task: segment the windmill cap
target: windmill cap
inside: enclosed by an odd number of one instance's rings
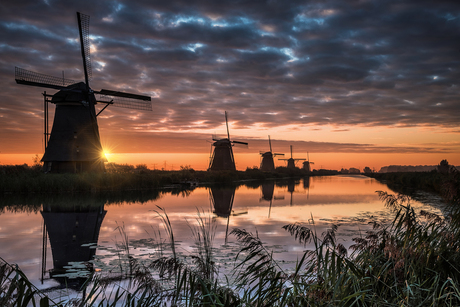
[[[84,82],[80,82],[68,86],[64,89],[60,90],[60,91],[53,95],[51,102],[57,104],[81,104],[81,102],[86,100],[86,86]],[[90,94],[93,100],[93,103],[96,103],[96,101],[93,94]]]

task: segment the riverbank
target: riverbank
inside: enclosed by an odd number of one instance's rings
[[[415,191],[420,190],[440,195],[449,200],[458,199],[460,192],[460,172],[452,168],[451,171],[443,173],[435,171],[427,172],[401,172],[379,173],[370,173],[365,175],[388,185],[393,190],[403,194],[410,195]]]
[[[251,180],[259,181],[286,178],[300,178],[306,176],[317,176],[334,175],[339,172],[327,170],[308,172],[301,169],[288,169],[284,167],[277,168],[275,172],[263,172],[258,169],[248,169],[244,171],[196,171],[190,168],[183,168],[177,171],[152,170],[142,167],[127,166],[107,168],[107,172],[101,173],[53,174],[44,174],[39,167],[29,167],[25,165],[17,165],[13,166],[0,166],[0,194],[48,194],[71,193],[93,193],[118,191],[144,191],[162,188],[186,188],[191,186],[200,185],[226,184]]]

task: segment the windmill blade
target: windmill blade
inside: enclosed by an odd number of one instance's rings
[[[227,131],[228,140],[230,140],[229,129],[227,116],[227,112],[225,110],[225,119],[226,123]]]
[[[273,156],[283,156],[286,154],[282,153],[274,153]]]
[[[270,136],[268,135],[270,150],[270,152],[272,152],[272,148]]]
[[[92,74],[90,54],[89,28],[89,21],[90,17],[77,11],[77,16],[79,29],[81,49],[85,78],[85,82],[88,90],[89,88],[89,79],[91,78]]]
[[[20,68],[15,66],[15,79],[18,84],[22,84],[27,85],[40,87],[51,88],[58,90],[60,90],[72,84],[77,83],[73,80],[61,78],[38,73]]]
[[[133,98],[115,95],[103,95],[96,91],[97,97],[96,101],[103,103],[112,104],[117,107],[140,110],[152,111],[152,106],[150,100],[150,96],[148,101],[140,100],[136,98]],[[135,96],[140,96],[139,94]]]
[[[233,141],[232,142],[232,143],[237,144],[248,145],[248,143],[247,142]]]
[[[149,96],[134,94],[124,92],[109,90],[103,89],[97,92],[95,90],[94,94],[95,93],[107,96],[114,96],[119,97],[128,98],[146,101],[151,101],[151,97]]]

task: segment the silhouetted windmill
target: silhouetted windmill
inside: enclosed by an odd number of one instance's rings
[[[314,162],[310,162],[309,157],[309,155],[307,151],[307,161],[303,162],[303,169],[308,173],[312,172],[311,171],[310,164],[314,164]]]
[[[270,136],[268,136],[270,151],[268,152],[260,152],[262,159],[261,163],[260,168],[262,171],[274,171],[275,169],[275,167],[273,157],[278,156],[284,156],[284,154],[277,153],[273,153],[271,143]]]
[[[81,53],[83,60],[85,82],[76,82],[71,80],[42,74],[15,67],[15,79],[18,84],[35,86],[60,90],[55,95],[49,95],[44,92],[45,152],[42,160],[45,172],[63,172],[100,171],[104,169],[103,163],[107,161],[102,151],[97,121],[97,116],[108,106],[112,104],[115,106],[143,110],[151,110],[151,97],[110,90],[93,91],[88,84],[91,74],[89,31],[89,16],[77,12],[77,17],[79,29]],[[48,101],[56,105],[54,120],[51,134],[48,133]],[[96,115],[95,106],[98,102],[107,104]],[[95,94],[98,94],[97,100]]]
[[[211,158],[208,170],[236,170],[235,164],[232,147],[235,144],[249,145],[247,142],[231,141],[229,131],[228,121],[227,117],[227,113],[225,110],[225,118],[227,130],[227,138],[221,139],[217,139],[217,137],[213,135],[213,141],[212,146],[214,146],[214,151]]]
[[[296,162],[298,161],[307,160],[305,159],[295,159],[293,158],[293,154],[292,145],[290,145],[290,151],[291,157],[288,159],[279,159],[277,160],[282,160],[287,161],[287,168],[292,169],[296,168]]]

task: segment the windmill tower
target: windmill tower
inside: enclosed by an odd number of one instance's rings
[[[290,145],[290,151],[291,157],[288,159],[278,159],[281,160],[287,161],[287,168],[290,169],[295,169],[296,167],[296,162],[298,161],[307,160],[305,159],[295,159],[293,158],[293,154],[292,145]]]
[[[228,121],[227,117],[227,113],[225,110],[225,118],[227,130],[227,138],[221,139],[217,139],[217,137],[213,135],[213,141],[212,146],[214,146],[214,150],[211,158],[208,170],[214,171],[225,170],[236,170],[235,164],[232,147],[236,144],[248,145],[248,142],[231,141],[229,131]]]
[[[268,136],[270,151],[268,152],[260,152],[262,159],[261,163],[260,168],[262,171],[274,171],[275,169],[275,167],[273,157],[278,156],[284,156],[284,154],[277,153],[273,153],[271,143],[270,136]]]
[[[307,161],[303,162],[303,169],[308,173],[312,172],[311,171],[311,169],[310,164],[314,164],[314,162],[310,162],[309,158],[309,154],[307,152]]]
[[[141,110],[151,110],[151,97],[110,90],[93,91],[89,85],[91,74],[89,31],[89,16],[77,12],[77,17],[79,29],[81,52],[83,63],[85,82],[76,82],[71,80],[42,74],[15,67],[15,80],[19,84],[55,89],[59,91],[53,95],[49,95],[44,92],[45,152],[41,160],[44,164],[44,172],[65,172],[98,171],[104,170],[104,164],[107,160],[103,154],[97,121],[97,116],[110,105]],[[48,102],[55,104],[55,115],[51,133],[48,133]],[[98,103],[106,104],[97,114],[95,106]]]

